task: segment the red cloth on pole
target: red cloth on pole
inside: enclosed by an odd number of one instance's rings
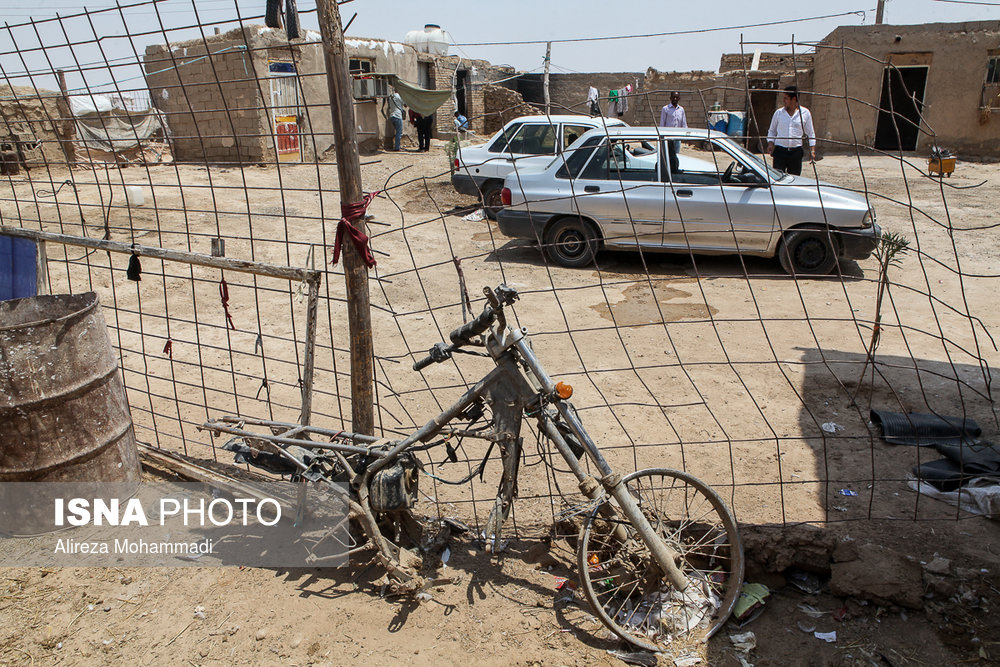
[[[369,237],[351,223],[355,220],[361,219],[365,214],[371,202],[381,191],[376,191],[364,195],[361,202],[341,204],[342,217],[338,224],[333,255],[332,264],[336,265],[339,260],[344,232],[350,235],[351,239],[360,255],[368,268],[376,267],[376,261],[369,246]]]

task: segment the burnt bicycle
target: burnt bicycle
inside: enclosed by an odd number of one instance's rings
[[[699,635],[706,640],[722,626],[736,603],[743,580],[744,557],[735,519],[723,500],[709,486],[685,472],[662,468],[646,469],[622,475],[614,471],[581,422],[570,400],[573,388],[550,377],[532,349],[526,329],[509,326],[504,311],[519,297],[515,289],[503,285],[483,291],[488,302],[479,316],[449,333],[450,343],[437,343],[413,368],[417,371],[473,347],[483,348],[496,366],[449,407],[417,430],[400,439],[387,439],[309,426],[227,417],[205,423],[206,430],[240,436],[245,442],[237,446],[237,461],[262,463],[263,459],[246,456],[246,447],[273,450],[265,454],[300,480],[317,481],[346,480],[347,503],[398,590],[417,591],[421,585],[416,557],[402,545],[394,518],[415,506],[422,465],[416,454],[447,443],[452,435],[471,435],[488,440],[501,456],[503,473],[481,536],[488,552],[500,550],[502,529],[515,500],[523,439],[520,432],[525,419],[536,420],[538,431],[562,456],[586,497],[577,549],[580,584],[597,618],[619,637],[642,649],[661,650],[677,637]],[[245,427],[256,424],[273,428],[270,434],[251,433]],[[330,442],[313,442],[308,434],[333,438]]]

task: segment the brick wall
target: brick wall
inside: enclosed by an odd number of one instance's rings
[[[757,71],[785,73],[790,73],[796,70],[811,70],[814,65],[815,53],[761,53]],[[753,53],[734,54],[724,54],[721,58],[719,72],[724,73],[732,71],[739,71],[750,70],[754,57]]]
[[[493,82],[513,76],[515,72],[513,68],[495,66],[486,61],[461,58],[457,56],[446,56],[437,58],[421,57],[421,60],[430,63],[431,80],[436,90],[450,88],[455,78],[456,71],[466,71],[465,98],[465,107],[470,129],[473,133],[482,136],[492,134],[486,130],[496,121],[488,121],[486,102],[484,95],[485,88]],[[440,107],[436,115],[436,135],[449,137],[455,135],[454,124],[455,103],[450,100]]]
[[[643,117],[644,99],[642,95],[645,77],[644,73],[628,72],[610,73],[550,73],[550,90],[551,112],[555,114],[578,114],[589,115],[589,106],[587,102],[588,91],[590,87],[598,88],[602,113],[608,112],[608,91],[621,89],[628,85],[632,85],[634,90],[629,100],[629,109],[621,118],[628,124],[638,124],[635,119]],[[528,103],[539,106],[544,103],[543,74],[527,74],[516,79],[517,89]]]
[[[508,122],[517,117],[543,113],[525,102],[521,95],[515,91],[500,85],[487,85],[483,87],[484,99],[484,135],[491,135],[497,132]]]
[[[181,161],[235,162],[259,162],[265,158],[265,139],[260,117],[263,102],[255,78],[254,59],[238,29],[214,38],[206,44],[203,40],[192,40],[181,45],[149,45],[143,63],[153,104],[165,114],[170,133],[174,159]]]

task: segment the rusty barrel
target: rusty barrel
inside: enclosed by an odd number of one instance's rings
[[[96,292],[80,294],[40,296],[0,302],[0,482],[97,482],[137,488],[141,472],[128,402]],[[4,502],[0,524],[1,532],[25,534],[15,528],[22,519],[30,522],[30,514],[43,508],[13,507]],[[51,516],[51,508],[45,508],[45,514]]]

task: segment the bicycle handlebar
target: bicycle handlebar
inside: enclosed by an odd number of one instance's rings
[[[454,346],[459,347],[469,343],[473,337],[477,336],[487,331],[496,318],[496,314],[492,306],[487,305],[479,316],[473,320],[453,330],[449,335],[450,340]]]
[[[454,350],[471,343],[473,338],[486,332],[495,321],[506,305],[510,305],[518,296],[517,291],[505,285],[501,285],[493,291],[486,287],[484,291],[492,302],[486,305],[480,315],[473,320],[451,331],[449,335],[452,344],[448,346],[443,343],[437,343],[430,349],[428,355],[412,365],[413,371],[419,371],[433,363],[437,363],[450,359]]]

